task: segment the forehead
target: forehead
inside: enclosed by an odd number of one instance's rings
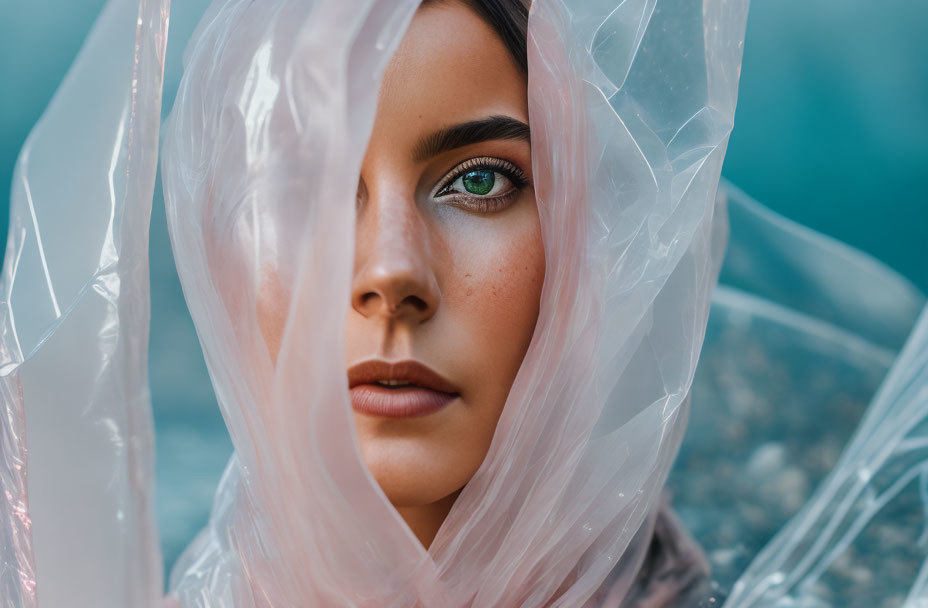
[[[426,5],[418,10],[386,70],[380,92],[377,122],[382,125],[410,129],[410,121],[416,121],[415,129],[430,129],[496,114],[509,115],[527,122],[526,79],[503,43],[491,27],[469,8],[459,2],[449,1]]]

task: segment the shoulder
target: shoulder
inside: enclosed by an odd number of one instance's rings
[[[698,608],[716,605],[711,602],[712,592],[710,567],[704,552],[671,508],[665,493],[661,498],[654,514],[644,524],[643,534],[649,534],[640,564],[629,587],[627,578],[623,577],[621,572],[616,572],[605,581],[604,587],[608,589],[614,585],[616,593],[627,588],[620,601],[614,600],[593,604],[604,608],[618,605],[622,608]]]
[[[643,608],[672,607],[688,608],[701,606],[711,596],[711,574],[709,564],[704,552],[664,498],[659,506],[650,543],[640,570],[623,606]]]

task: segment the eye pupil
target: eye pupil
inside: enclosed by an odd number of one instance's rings
[[[489,170],[481,169],[468,172],[462,178],[463,186],[468,192],[479,195],[485,195],[492,191],[495,181],[495,172]]]

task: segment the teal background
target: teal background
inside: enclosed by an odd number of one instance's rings
[[[737,115],[723,174],[749,194],[781,214],[870,253],[928,292],[928,36],[928,1],[888,0],[880,4],[859,0],[755,0],[749,17]],[[158,485],[172,490],[158,493],[159,522],[168,566],[204,523],[215,484],[231,450],[174,270],[159,189],[155,196],[151,235],[152,321],[150,375],[158,441]],[[68,69],[104,0],[32,0],[0,3],[0,234],[7,231],[9,188],[18,151]],[[164,105],[169,110],[180,74],[178,56],[204,0],[174,0]]]

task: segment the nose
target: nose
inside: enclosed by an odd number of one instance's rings
[[[356,229],[355,262],[355,273],[352,286],[352,307],[366,318],[378,316],[391,320],[400,320],[412,324],[419,324],[431,318],[437,310],[441,297],[429,250],[428,227],[413,202],[395,199],[382,201],[369,200],[359,211]]]

